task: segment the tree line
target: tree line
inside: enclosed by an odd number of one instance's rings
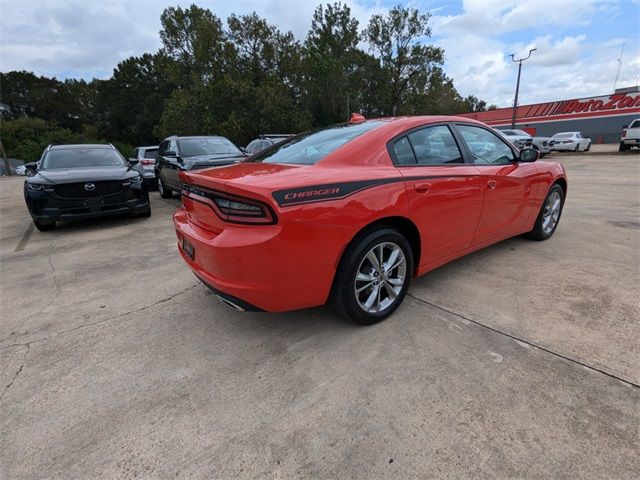
[[[442,49],[426,42],[431,36],[430,15],[413,8],[398,6],[383,14],[373,15],[363,30],[346,4],[334,3],[316,7],[307,36],[300,41],[290,32],[283,32],[256,14],[231,15],[225,23],[211,11],[197,6],[165,8],[161,16],[161,47],[157,52],[129,58],[119,63],[108,80],[58,80],[23,71],[0,73],[0,136],[9,157],[35,160],[49,143],[112,142],[127,156],[133,146],[156,144],[167,135],[217,134],[225,136],[241,146],[262,133],[294,133],[348,120],[350,112],[360,112],[367,117],[427,114],[452,114],[486,109],[486,103],[473,96],[461,97],[443,70],[445,54]]]

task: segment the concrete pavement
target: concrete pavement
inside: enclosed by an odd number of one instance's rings
[[[307,477],[358,478],[636,478],[639,470],[640,366],[638,292],[640,288],[640,171],[638,155],[585,156],[557,155],[569,170],[569,198],[557,233],[547,242],[511,239],[443,267],[414,282],[408,298],[393,317],[373,327],[360,328],[338,318],[327,307],[275,315],[236,312],[221,304],[183,265],[176,251],[171,215],[179,200],[164,201],[154,192],[151,219],[107,219],[63,226],[45,234],[32,229],[21,196],[21,179],[0,180],[0,478],[163,478],[171,476],[204,478]]]

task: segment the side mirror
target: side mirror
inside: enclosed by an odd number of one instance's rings
[[[628,125],[623,125],[622,127],[623,129],[627,129],[628,127]]]
[[[531,148],[526,148],[522,150],[521,149],[519,156],[519,161],[524,162],[535,162],[539,157],[539,151],[535,149]]]
[[[173,157],[173,158],[177,157],[177,153],[176,152],[171,150],[168,150],[164,152],[164,156],[167,157]]]
[[[246,154],[247,152],[246,148],[244,147],[239,147],[240,151]]]
[[[136,158],[129,158],[129,163],[133,166],[137,165],[139,162],[140,161]]]
[[[25,169],[29,172],[34,173],[37,171],[38,166],[37,162],[29,162],[24,165]]]

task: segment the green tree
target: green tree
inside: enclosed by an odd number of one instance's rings
[[[304,86],[308,104],[317,125],[325,125],[347,120],[350,110],[358,109],[358,81],[360,67],[361,53],[358,49],[359,34],[358,29],[358,21],[352,17],[350,8],[340,3],[335,3],[317,7],[313,17],[310,30],[304,43]]]
[[[172,61],[160,52],[154,55],[145,54],[140,57],[131,57],[119,63],[109,80],[101,82],[99,86],[99,103],[98,107],[101,114],[98,124],[98,129],[108,138],[114,138],[132,144],[155,144],[159,139],[154,133],[154,128],[162,114],[164,109],[165,100],[170,97],[174,87],[169,78],[167,65]]]
[[[162,53],[174,61],[167,65],[173,81],[180,87],[188,87],[194,83],[205,83],[213,79],[226,70],[226,57],[229,45],[220,19],[209,10],[192,5],[188,8],[172,7],[165,9],[161,15],[161,25],[160,38],[163,44]]]
[[[413,8],[405,8],[399,5],[390,10],[386,15],[377,14],[373,16],[364,32],[365,37],[380,62],[385,82],[388,86],[385,92],[381,92],[379,101],[383,106],[384,113],[394,115],[409,113],[414,113],[416,96],[427,95],[430,83],[442,80],[443,75],[440,67],[444,61],[444,52],[441,48],[421,43],[421,39],[431,37],[431,30],[428,23],[431,14],[423,14]]]

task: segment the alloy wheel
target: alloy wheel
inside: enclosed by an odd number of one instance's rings
[[[557,191],[553,191],[549,196],[545,204],[542,221],[542,228],[545,235],[551,234],[557,225],[559,219],[562,201],[560,193]]]
[[[392,306],[396,301],[405,283],[407,270],[406,259],[403,250],[396,244],[392,242],[384,242],[374,246],[363,258],[358,268],[354,284],[354,294],[358,304],[367,313],[378,313]]]

